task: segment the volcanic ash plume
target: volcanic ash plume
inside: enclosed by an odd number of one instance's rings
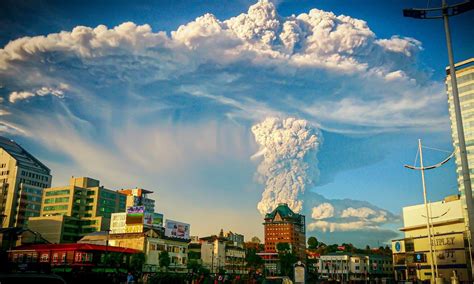
[[[265,184],[265,189],[262,195],[262,199],[258,204],[258,210],[263,214],[267,213],[274,209],[280,203],[288,203],[289,207],[296,212],[302,211],[303,203],[301,196],[305,190],[306,186],[313,184],[319,176],[319,171],[317,165],[317,153],[319,145],[322,141],[320,132],[305,120],[293,118],[282,119],[276,118],[267,118],[262,122],[253,126],[252,129],[256,141],[260,147],[259,151],[251,158],[263,156],[263,159],[258,168],[257,178],[260,183]]]

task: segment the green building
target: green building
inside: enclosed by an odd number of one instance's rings
[[[43,193],[43,201],[41,207],[40,217],[33,217],[29,219],[28,227],[32,230],[39,232],[44,238],[53,243],[62,243],[75,242],[85,235],[92,232],[108,230],[110,226],[111,213],[125,212],[126,204],[126,195],[120,193],[103,187],[98,180],[86,177],[76,178],[72,177],[68,186],[49,188],[45,189]]]

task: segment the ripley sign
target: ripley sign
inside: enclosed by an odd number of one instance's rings
[[[433,246],[454,246],[455,244],[455,237],[444,237],[446,238],[436,239],[432,240],[431,242]]]
[[[458,249],[464,249],[465,247],[464,242],[464,238],[463,233],[452,233],[450,234],[440,235],[432,237],[431,243],[433,247],[437,250]],[[419,252],[422,251],[429,251],[429,243],[426,237],[419,238],[413,239],[414,245],[414,250]]]

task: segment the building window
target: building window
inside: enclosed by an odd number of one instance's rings
[[[45,195],[47,196],[62,195],[66,195],[70,194],[70,190],[54,190],[50,191],[47,191]]]
[[[49,255],[48,253],[45,253],[41,254],[40,262],[49,262]]]
[[[43,209],[43,211],[51,211],[62,210],[66,210],[68,209],[68,205],[59,205],[57,206],[45,206]]]
[[[80,253],[76,253],[75,256],[75,262],[81,262],[82,260],[82,254]]]

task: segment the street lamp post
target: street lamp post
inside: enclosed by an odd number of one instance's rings
[[[425,179],[425,170],[435,169],[441,166],[450,160],[454,156],[454,152],[449,156],[445,159],[439,163],[431,166],[424,166],[423,161],[423,155],[421,139],[418,139],[418,150],[420,161],[420,167],[417,167],[408,165],[404,165],[406,168],[414,170],[420,170],[422,177],[423,195],[424,203],[426,214],[426,225],[428,238],[429,246],[431,274],[432,275],[431,280],[432,283],[436,283],[438,275],[435,272],[434,262],[436,262],[436,257],[433,252],[433,248],[431,228],[430,222],[431,218],[430,216],[430,212],[427,201],[427,195]]]
[[[457,15],[474,9],[474,0],[469,0],[453,5],[447,5],[446,0],[442,0],[442,6],[440,7],[427,9],[404,9],[402,14],[406,17],[410,17],[418,19],[443,19],[445,31],[449,63],[449,71],[451,82],[451,86],[456,122],[462,173],[463,176],[464,192],[466,202],[468,222],[468,232],[467,236],[469,244],[469,251],[471,266],[471,277],[474,278],[474,271],[473,267],[471,246],[472,234],[472,230],[474,229],[473,210],[473,199],[470,175],[469,171],[467,155],[461,111],[456,74],[450,30],[449,23],[449,17]]]

